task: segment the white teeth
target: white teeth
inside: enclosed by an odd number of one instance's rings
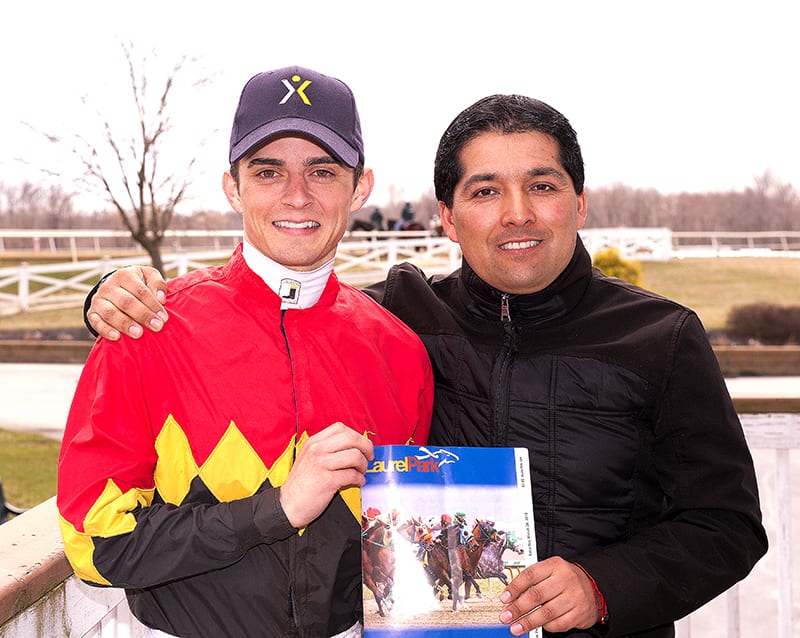
[[[315,228],[319,226],[319,223],[312,221],[299,222],[283,221],[277,221],[273,223],[276,227],[294,229]]]
[[[539,245],[542,242],[539,240],[530,240],[532,241],[516,242],[509,242],[502,245],[500,247],[501,250],[513,250],[529,248]]]

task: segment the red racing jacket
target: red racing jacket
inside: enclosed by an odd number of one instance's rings
[[[239,247],[226,265],[193,272],[169,283],[170,320],[160,334],[146,334],[139,340],[97,341],[86,363],[69,414],[59,462],[58,507],[66,554],[78,577],[91,584],[126,588],[131,610],[144,624],[178,636],[332,636],[361,618],[360,505],[357,487],[341,490],[321,516],[302,531],[291,527],[280,506],[277,489],[287,477],[298,449],[307,438],[338,420],[367,435],[376,445],[427,441],[433,396],[432,370],[423,344],[410,329],[361,292],[338,281],[333,272],[317,305],[307,309],[280,311],[280,299],[246,266]]]

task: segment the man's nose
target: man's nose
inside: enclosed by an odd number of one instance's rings
[[[535,222],[536,216],[534,208],[529,198],[523,193],[514,190],[513,192],[507,193],[503,200],[502,218],[503,224],[522,225]]]
[[[294,208],[304,208],[310,204],[311,200],[310,192],[307,183],[303,176],[294,175],[288,178],[284,195],[284,199],[285,203]]]

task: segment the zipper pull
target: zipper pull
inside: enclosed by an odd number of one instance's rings
[[[510,322],[511,320],[509,306],[509,296],[507,293],[503,293],[501,297],[501,301],[500,318],[502,322]]]

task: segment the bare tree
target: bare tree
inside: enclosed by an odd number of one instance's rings
[[[154,51],[140,59],[135,56],[132,45],[122,44],[134,109],[132,119],[118,118],[113,122],[107,113],[95,112],[100,127],[98,141],[79,134],[68,138],[48,134],[50,141],[65,146],[78,160],[83,172],[81,181],[89,191],[99,195],[116,210],[133,239],[147,251],[154,267],[163,272],[161,248],[166,231],[169,227],[177,206],[184,200],[192,180],[192,169],[196,160],[197,144],[188,149],[186,157],[171,162],[163,161],[173,123],[170,110],[178,86],[189,66],[197,60],[183,56],[151,90],[148,64],[159,57]],[[190,80],[189,87],[196,90],[209,82],[208,78]],[[89,100],[85,95],[81,100],[89,108]]]

